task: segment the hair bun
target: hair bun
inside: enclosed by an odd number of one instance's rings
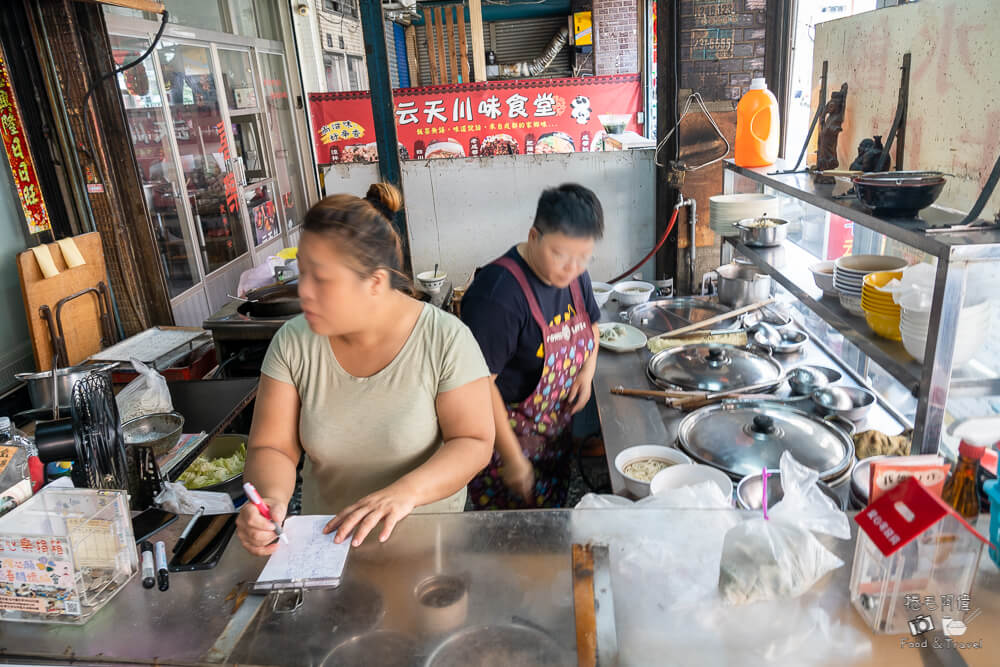
[[[375,206],[377,209],[391,219],[395,213],[401,209],[403,205],[402,193],[394,186],[388,183],[381,182],[372,184],[368,190],[365,199]]]

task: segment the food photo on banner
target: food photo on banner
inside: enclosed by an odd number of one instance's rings
[[[603,151],[603,139],[607,133],[598,116],[614,114],[628,117],[626,123],[609,129],[618,131],[642,131],[636,121],[638,112],[642,111],[639,75],[475,83],[396,90],[393,95],[399,154],[403,160],[496,156],[501,155]],[[368,92],[312,93],[309,97],[314,143],[320,164],[372,162],[378,159],[370,97]]]

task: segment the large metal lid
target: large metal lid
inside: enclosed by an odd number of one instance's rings
[[[719,304],[713,301],[695,297],[678,297],[652,300],[629,309],[625,316],[625,321],[649,333],[664,333],[729,312],[731,308]],[[739,328],[739,317],[728,319],[711,326],[709,330],[733,330]]]
[[[853,461],[854,447],[851,438],[837,427],[814,415],[783,405],[765,402],[740,401],[702,408],[684,418],[678,428],[678,441],[683,450],[699,461],[721,469],[736,478],[759,472],[764,468],[779,468],[781,454],[787,450],[801,463],[817,471],[824,482],[835,479],[849,469]]]
[[[687,390],[714,392],[725,391],[738,391],[747,387],[771,382],[778,385],[782,374],[781,366],[774,360],[731,345],[697,343],[661,351],[652,357],[648,365],[648,374],[655,384],[668,387],[677,387]]]

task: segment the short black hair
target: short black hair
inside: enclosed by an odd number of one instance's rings
[[[604,225],[603,209],[595,193],[586,187],[571,182],[544,191],[539,199],[533,226],[543,234],[559,232],[571,237],[601,239],[603,235]]]

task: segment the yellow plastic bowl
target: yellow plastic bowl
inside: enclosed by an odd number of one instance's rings
[[[893,315],[898,319],[901,314],[901,309],[897,306],[895,304],[889,305],[871,301],[864,296],[862,296],[862,309],[869,310],[886,315]]]
[[[900,324],[899,316],[888,316],[865,310],[865,317],[866,321],[875,334],[887,339],[897,341],[901,341]]]
[[[871,273],[865,275],[863,282],[864,285],[868,285],[874,288],[880,288],[887,284],[892,279],[902,279],[902,271],[880,271]]]

